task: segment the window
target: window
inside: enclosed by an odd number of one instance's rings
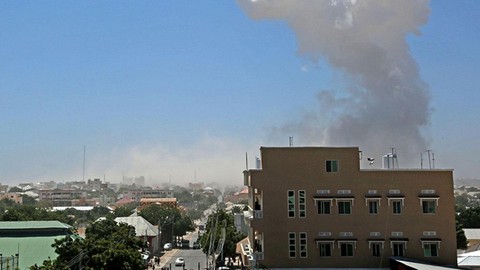
[[[368,203],[369,213],[372,214],[378,214],[378,210],[379,202],[378,200],[369,200]]]
[[[290,218],[294,218],[295,216],[295,191],[291,190],[289,190],[288,193],[288,217]]]
[[[351,206],[352,202],[350,201],[338,201],[338,213],[341,214],[348,215],[346,214],[351,214]]]
[[[399,256],[401,257],[405,255],[404,251],[405,249],[405,243],[403,242],[393,242],[392,245],[392,250],[393,256]]]
[[[318,214],[330,214],[331,205],[331,201],[329,200],[320,200],[316,202],[318,203],[317,204]]]
[[[378,242],[375,242],[371,243],[372,256],[376,257],[380,257],[381,256],[381,252],[383,245],[382,243]]]
[[[402,212],[402,201],[394,201],[392,202],[393,212],[395,214],[401,214]]]
[[[336,160],[327,160],[326,163],[326,172],[338,172],[338,161]]]
[[[289,241],[288,239],[289,247],[289,257],[291,258],[295,258],[296,256],[296,234],[294,232],[290,232],[288,235]]]
[[[436,201],[432,200],[422,200],[422,203],[423,213],[428,214],[434,214],[436,209]]]
[[[436,243],[425,243],[423,244],[424,252],[424,256],[427,257],[437,257],[438,255],[438,244]]]
[[[342,242],[341,244],[340,242],[340,246],[341,256],[344,257],[352,257],[353,255],[354,244],[352,243]]]
[[[299,213],[299,217],[301,218],[305,218],[306,216],[306,197],[305,192],[304,190],[300,190],[298,191],[298,195]]]
[[[305,232],[300,232],[299,235],[299,239],[300,243],[299,248],[300,254],[300,258],[307,258],[307,233]]]
[[[331,257],[332,255],[332,243],[330,242],[321,242],[319,243],[320,257]]]

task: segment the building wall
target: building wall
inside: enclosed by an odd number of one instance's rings
[[[261,234],[263,258],[259,262],[269,267],[290,268],[321,267],[388,267],[389,262],[388,258],[393,255],[391,244],[406,241],[405,257],[447,265],[456,265],[456,243],[452,170],[359,170],[359,148],[310,148],[262,148],[262,170],[253,170],[246,172],[250,191],[250,206],[254,209],[255,200],[260,200],[263,217],[251,219],[250,243],[255,243],[253,233]],[[439,244],[438,256],[425,258],[422,241],[431,241]],[[423,214],[421,202],[425,199],[434,200],[437,205],[435,214]],[[373,257],[369,244],[369,240],[383,241],[382,257]],[[366,202],[373,197],[372,190],[376,191],[379,203],[378,214],[370,214]],[[290,189],[295,192],[295,217],[288,217],[288,206],[287,193]],[[354,244],[353,256],[341,257],[339,243],[343,241]],[[331,200],[330,214],[319,214],[316,202],[320,200]],[[320,257],[319,243],[331,242],[333,246],[330,257]],[[299,217],[299,191],[305,191],[306,217]],[[338,214],[338,201],[350,201],[352,205],[350,214]],[[299,232],[306,233],[306,257],[301,259]],[[295,257],[290,258],[289,249],[289,233],[295,233]],[[338,164],[338,172],[326,172],[326,160],[336,160]],[[401,214],[392,214],[393,200],[403,202]],[[390,194],[393,190],[401,194]],[[327,190],[331,193],[325,194]]]
[[[22,204],[23,203],[23,199],[20,193],[0,193],[0,200],[5,199],[9,199],[13,201],[18,204]]]
[[[135,201],[139,202],[142,198],[173,198],[173,191],[171,190],[156,190],[147,189],[143,190],[132,190],[124,191],[123,195],[125,196],[123,197],[128,197]]]

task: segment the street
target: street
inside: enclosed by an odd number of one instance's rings
[[[185,262],[185,265],[184,269],[194,269],[192,270],[205,269],[206,267],[206,257],[204,253],[203,253],[201,249],[175,249],[166,252],[161,258],[161,267],[166,267],[170,268],[174,270],[178,269],[179,270],[183,268],[180,266],[175,266],[175,260],[180,257],[184,258]]]

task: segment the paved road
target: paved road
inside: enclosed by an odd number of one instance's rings
[[[161,263],[160,267],[171,267],[172,270],[180,270],[183,268],[180,266],[175,266],[175,260],[179,257],[183,257],[185,261],[185,269],[191,269],[196,270],[201,269],[205,269],[206,265],[206,257],[204,253],[203,253],[201,249],[176,249],[169,251],[164,254],[161,259]]]

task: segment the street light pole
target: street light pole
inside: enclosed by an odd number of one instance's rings
[[[161,235],[161,221],[159,218],[158,223],[158,231],[157,238],[158,248],[159,254],[162,250]]]

